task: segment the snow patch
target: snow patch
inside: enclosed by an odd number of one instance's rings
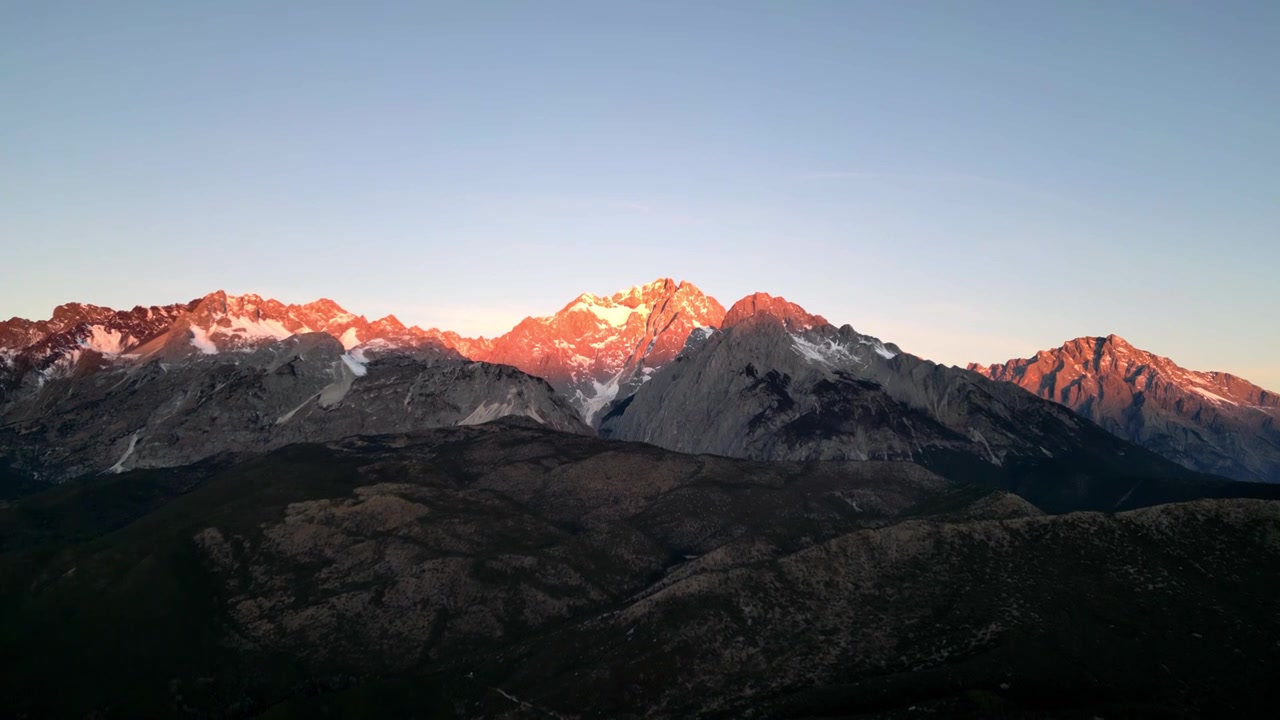
[[[340,357],[341,363],[334,363],[331,371],[336,380],[320,390],[317,405],[322,408],[332,407],[342,401],[350,390],[356,378],[364,376],[368,373],[363,361],[358,359],[350,353],[345,353]],[[363,354],[358,357],[363,358]]]
[[[816,343],[810,341],[799,335],[792,335],[793,349],[796,353],[809,360],[827,365],[845,364],[851,362],[861,362],[860,358],[852,353],[844,346],[831,339],[825,339]]]
[[[115,356],[123,352],[128,343],[129,336],[117,330],[108,330],[100,325],[94,325],[90,327],[91,333],[90,337],[80,340],[79,344],[83,347],[94,350],[104,355]]]
[[[898,354],[885,347],[883,343],[878,340],[872,339],[864,339],[860,340],[860,344],[870,346],[875,353],[885,359],[891,359]]]
[[[56,358],[51,365],[42,370],[38,371],[37,376],[40,380],[42,386],[44,380],[50,380],[69,376],[83,355],[84,350],[78,347]]]
[[[592,313],[601,321],[613,327],[623,327],[632,314],[637,312],[633,309],[625,306],[615,305],[599,305],[580,301],[569,308],[569,312],[580,311],[586,311]]]
[[[341,357],[342,360],[356,377],[364,377],[367,373],[366,361],[362,353],[356,358],[356,352],[344,353]]]
[[[231,323],[231,333],[237,336],[250,339],[284,339],[298,333],[312,332],[305,325],[296,332],[289,330],[279,321],[271,319],[255,319],[241,316],[228,318]]]
[[[344,349],[348,350],[360,344],[357,329],[353,327],[344,332],[339,339]]]
[[[581,413],[585,422],[591,424],[594,418],[600,411],[617,397],[620,381],[621,371],[606,382],[602,384],[592,380],[591,385],[592,394],[589,396],[579,390],[577,394],[581,407]]]
[[[190,330],[192,336],[190,340],[191,344],[205,354],[218,354],[218,349],[209,336],[208,332],[204,329],[193,325]]]
[[[1224,404],[1237,405],[1238,403],[1211,392],[1201,387],[1190,387],[1191,391],[1213,402],[1220,404]]]

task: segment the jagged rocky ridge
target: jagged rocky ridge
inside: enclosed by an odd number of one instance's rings
[[[314,442],[365,433],[395,432],[443,426],[477,424],[508,415],[521,415],[560,430],[591,433],[575,412],[546,382],[510,367],[468,361],[449,349],[424,347],[411,351],[345,350],[337,339],[326,333],[306,333],[268,344],[248,353],[195,354],[173,362],[161,359],[103,367],[92,373],[50,377],[37,388],[17,396],[6,408],[0,436],[9,467],[38,481],[60,481],[83,474],[188,464],[219,453],[262,451],[297,442]]]
[[[1280,504],[1255,500],[1201,501],[1119,513],[1048,516],[1015,496],[951,482],[908,462],[767,463],[670,453],[655,447],[553,432],[526,420],[288,447],[234,464],[133,471],[67,484],[0,509],[0,700],[14,717],[562,717],[657,718],[1141,717],[1264,716],[1275,708],[1280,606],[1271,580],[1280,572]]]
[[[311,318],[242,296],[180,306],[111,349],[86,347],[82,327],[64,323],[42,336],[69,338],[40,369],[31,364],[4,402],[0,479],[39,472],[45,480],[89,476],[0,504],[0,700],[16,717],[288,717],[292,716],[575,717],[1040,717],[1257,715],[1274,709],[1280,609],[1269,580],[1280,567],[1280,511],[1274,502],[1236,499],[1153,505],[1207,497],[1275,497],[1280,487],[1206,479],[1127,443],[1059,405],[970,371],[941,367],[767,294],[745,297],[715,323],[686,321],[633,293],[578,301],[535,328],[591,324],[591,343],[615,348],[587,373],[602,409],[601,431],[703,455],[588,437],[582,396],[507,366],[467,360],[447,335],[348,336],[336,305]],[[582,304],[627,314],[621,327]],[[644,331],[611,347],[618,327]],[[471,345],[473,355],[496,348],[502,339]],[[1046,516],[1081,507],[1109,512]]]
[[[0,403],[20,387],[38,385],[48,378],[87,373],[106,365],[251,350],[295,335],[322,331],[338,339],[345,348],[412,348],[426,345],[450,348],[469,359],[513,366],[547,380],[573,404],[588,424],[596,420],[602,408],[617,397],[625,397],[679,352],[692,330],[718,327],[724,315],[724,307],[691,284],[666,278],[606,297],[583,294],[553,315],[526,319],[497,339],[465,338],[453,332],[407,326],[391,315],[375,321],[350,313],[327,298],[297,306],[250,294],[237,296],[218,291],[186,304],[121,311],[81,304],[59,305],[48,322],[15,318],[0,324]]]
[[[511,365],[547,380],[568,397],[589,424],[597,421],[603,409],[614,400],[626,397],[680,352],[690,334],[696,330],[719,327],[726,313],[721,305],[689,282],[677,282],[667,277],[605,298],[583,293],[551,317],[527,318],[476,358]]]
[[[972,364],[969,368],[995,380],[1013,383],[1045,399],[1063,404],[1114,434],[1190,468],[1245,481],[1280,482],[1280,396],[1228,373],[1187,371],[1169,359],[1141,350],[1118,336],[1076,338],[1055,349],[1038,352],[1033,357],[987,366]]]
[[[1105,508],[1151,481],[1198,481],[1191,472],[1110,435],[1065,408],[967,370],[942,366],[901,352],[898,348],[845,326],[838,328],[782,299],[761,294],[744,299],[728,311],[723,329],[696,343],[605,416],[598,431],[608,437],[652,443],[672,450],[768,460],[897,460],[918,462],[948,477],[992,480],[1048,508],[1063,508],[1061,493],[1066,485],[1085,483],[1100,490],[1089,507]]]
[[[16,317],[0,323],[0,399],[25,385],[38,385],[49,378],[88,373],[104,365],[144,362],[157,358],[171,361],[195,355],[250,351],[301,333],[324,332],[338,339],[344,348],[442,346],[452,348],[468,356],[480,353],[489,344],[484,339],[468,340],[455,333],[404,325],[392,315],[373,321],[348,312],[326,297],[303,305],[289,304],[251,294],[233,295],[218,291],[184,304],[135,308],[125,312],[87,304],[72,303],[58,306],[49,321],[31,321]]]
[[[13,320],[0,324],[0,425],[31,421],[41,409],[63,408],[97,373],[156,363],[238,363],[260,349],[299,334],[322,332],[334,337],[348,353],[455,352],[459,358],[514,366],[549,382],[587,423],[601,424],[604,434],[753,457],[928,457],[935,468],[958,462],[973,469],[973,460],[1005,472],[1041,456],[1064,463],[1085,445],[1096,463],[1122,457],[1123,448],[1102,449],[1088,429],[1039,429],[1045,410],[1032,404],[1028,417],[1014,417],[1024,406],[962,374],[901,354],[898,349],[762,293],[744,298],[728,312],[690,283],[663,279],[606,297],[583,294],[552,316],[525,319],[507,334],[492,340],[406,326],[392,316],[371,322],[326,299],[294,306],[252,295],[212,294],[185,304],[119,311],[88,305],[60,305],[48,321]],[[977,370],[1032,386],[1119,435],[1191,468],[1241,479],[1274,480],[1277,453],[1276,396],[1225,374],[1187,372],[1162,359],[1122,354],[1105,354],[1109,380],[1088,367],[1099,363],[1080,356],[1081,375],[1058,382],[1073,366],[1046,375],[1049,358]],[[629,398],[682,354],[692,359],[705,345],[716,358],[732,345],[734,373],[748,379],[754,399],[745,399],[731,381],[708,407],[697,403],[711,395],[692,378],[676,384],[693,390],[651,392],[631,410]],[[747,342],[742,338],[756,317],[781,318],[786,335]],[[106,438],[115,455],[109,468],[126,452],[132,430]],[[738,428],[734,413],[755,403],[749,422]],[[706,369],[723,381],[724,359]],[[44,384],[57,382],[59,399]],[[706,421],[712,411],[729,414]],[[486,397],[491,407],[508,404]]]

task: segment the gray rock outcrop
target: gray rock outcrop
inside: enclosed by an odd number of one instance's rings
[[[346,352],[336,338],[324,333],[308,333],[264,346],[252,352],[191,356],[172,362],[159,359],[138,364],[119,364],[56,377],[12,396],[0,413],[4,423],[0,430],[12,466],[50,482],[84,474],[187,464],[219,453],[264,451],[292,443],[332,440],[350,435],[407,431],[444,426],[478,424],[509,415],[522,415],[553,429],[590,433],[573,408],[544,381],[509,367],[466,361],[448,349],[383,352]]]

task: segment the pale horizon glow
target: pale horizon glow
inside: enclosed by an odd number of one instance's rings
[[[551,314],[584,291],[605,295],[661,277],[689,280],[727,306],[748,293],[766,291],[940,363],[1003,362],[1083,336],[1115,334],[1191,369],[1229,372],[1280,391],[1280,173],[1279,4],[1260,2],[893,3],[832,1],[608,4],[583,2],[389,3],[180,3],[128,0],[119,3],[9,3],[0,17],[0,317],[46,318],[57,303],[86,302],[119,308],[187,301],[219,288],[299,303],[326,296],[358,314],[492,337],[527,317]]]

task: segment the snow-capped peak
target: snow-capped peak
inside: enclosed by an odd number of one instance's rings
[[[510,365],[545,379],[567,396],[590,423],[606,406],[642,384],[650,372],[678,356],[694,328],[718,328],[724,318],[724,308],[691,285],[663,278],[604,297],[587,292],[578,296],[554,315],[528,319],[471,358]]]
[[[617,328],[625,326],[631,315],[635,313],[636,309],[614,303],[611,299],[603,298],[596,298],[592,297],[595,302],[590,302],[582,300],[570,306],[566,311],[571,312],[585,311],[592,314],[600,321],[610,326]]]

